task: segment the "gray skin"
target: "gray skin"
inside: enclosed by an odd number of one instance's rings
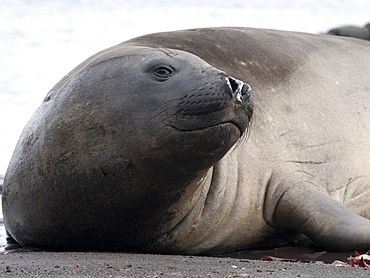
[[[355,26],[344,26],[336,28],[333,29],[328,32],[328,34],[333,35],[341,36],[350,37],[367,40],[370,40],[370,24],[367,24],[366,26],[362,28]]]
[[[80,65],[55,86],[23,131],[6,174],[3,198],[4,222],[11,236],[22,245],[56,249],[79,250],[112,250],[167,253],[207,254],[255,246],[278,235],[303,234],[325,249],[340,251],[366,250],[370,248],[370,140],[370,78],[370,50],[368,42],[331,36],[246,28],[209,28],[154,34],[135,38],[97,54]],[[235,79],[251,84],[254,107],[253,121],[249,123],[252,108],[248,86]],[[173,71],[169,74],[159,68],[168,68]]]

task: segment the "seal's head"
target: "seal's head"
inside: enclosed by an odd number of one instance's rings
[[[119,156],[126,160],[134,161],[141,155],[146,158],[153,157],[162,157],[167,160],[171,157],[179,157],[186,156],[197,161],[194,165],[195,169],[208,168],[222,157],[238,140],[246,130],[252,114],[252,106],[250,98],[250,86],[211,66],[196,56],[184,51],[126,46],[100,55],[93,61],[84,65],[80,71],[63,83],[63,87],[57,91],[53,90],[47,97],[49,104],[46,104],[53,116],[49,121],[50,129],[58,127],[58,137],[52,139],[67,141],[69,146],[75,146],[75,152],[84,157],[95,155],[95,159],[103,160],[101,165],[110,164]],[[68,122],[70,125],[57,126],[56,121]],[[101,148],[97,151],[97,146],[102,146],[103,142],[109,149]],[[78,133],[78,137],[70,135]]]
[[[196,189],[198,182],[211,166],[223,157],[245,132],[252,114],[250,86],[211,66],[196,56],[183,51],[125,46],[112,48],[97,54],[79,66],[53,88],[24,131],[12,162],[20,164],[7,177],[13,188],[5,192],[7,203],[18,206],[5,216],[8,230],[20,244],[60,248],[114,250],[148,250],[148,246],[174,217],[168,208],[184,196],[186,190],[190,196]],[[10,194],[21,188],[23,183],[28,192],[21,197]],[[72,242],[71,234],[75,235],[76,240]],[[106,234],[112,234],[108,240]],[[93,236],[95,243],[90,243]]]
[[[252,107],[250,97],[250,86],[239,80],[233,78],[206,63],[198,57],[182,51],[164,51],[160,57],[157,51],[157,57],[143,61],[144,74],[147,78],[145,87],[150,88],[149,93],[154,94],[148,105],[151,112],[146,131],[156,139],[152,148],[161,145],[160,152],[164,153],[166,149],[176,156],[194,155],[193,159],[204,161],[207,168],[220,159],[238,140],[245,132],[252,114]],[[146,126],[143,122],[139,126]],[[198,170],[200,165],[196,165]]]

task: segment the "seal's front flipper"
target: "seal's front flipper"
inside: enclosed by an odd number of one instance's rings
[[[297,230],[306,235],[318,245],[327,250],[338,251],[365,251],[370,249],[370,220],[369,220],[358,215],[339,202],[317,189],[309,183],[299,183],[286,189],[279,197],[274,210],[271,215],[271,224],[277,227]]]

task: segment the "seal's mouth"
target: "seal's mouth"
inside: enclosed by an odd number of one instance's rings
[[[220,123],[211,125],[198,128],[191,128],[193,129],[187,128],[181,128],[174,126],[171,125],[172,128],[178,131],[183,132],[191,132],[204,131],[212,128],[219,127],[224,127],[228,126],[230,128],[234,127],[239,130],[240,136],[238,137],[241,137],[245,131],[245,128],[244,128],[238,123],[234,121],[227,121]]]
[[[178,131],[185,132],[205,131],[208,130],[213,132],[215,127],[223,127],[218,131],[221,133],[226,130],[240,137],[245,133],[252,115],[253,107],[250,96],[251,92],[251,87],[247,84],[237,79],[224,75],[210,81],[203,86],[195,89],[189,92],[180,99],[176,108],[176,116],[174,120],[169,121],[169,125]]]

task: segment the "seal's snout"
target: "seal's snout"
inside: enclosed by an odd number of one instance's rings
[[[239,102],[242,103],[243,99],[246,99],[250,97],[251,89],[250,85],[247,84],[237,79],[236,79],[229,77],[225,79],[232,93],[233,98]]]

